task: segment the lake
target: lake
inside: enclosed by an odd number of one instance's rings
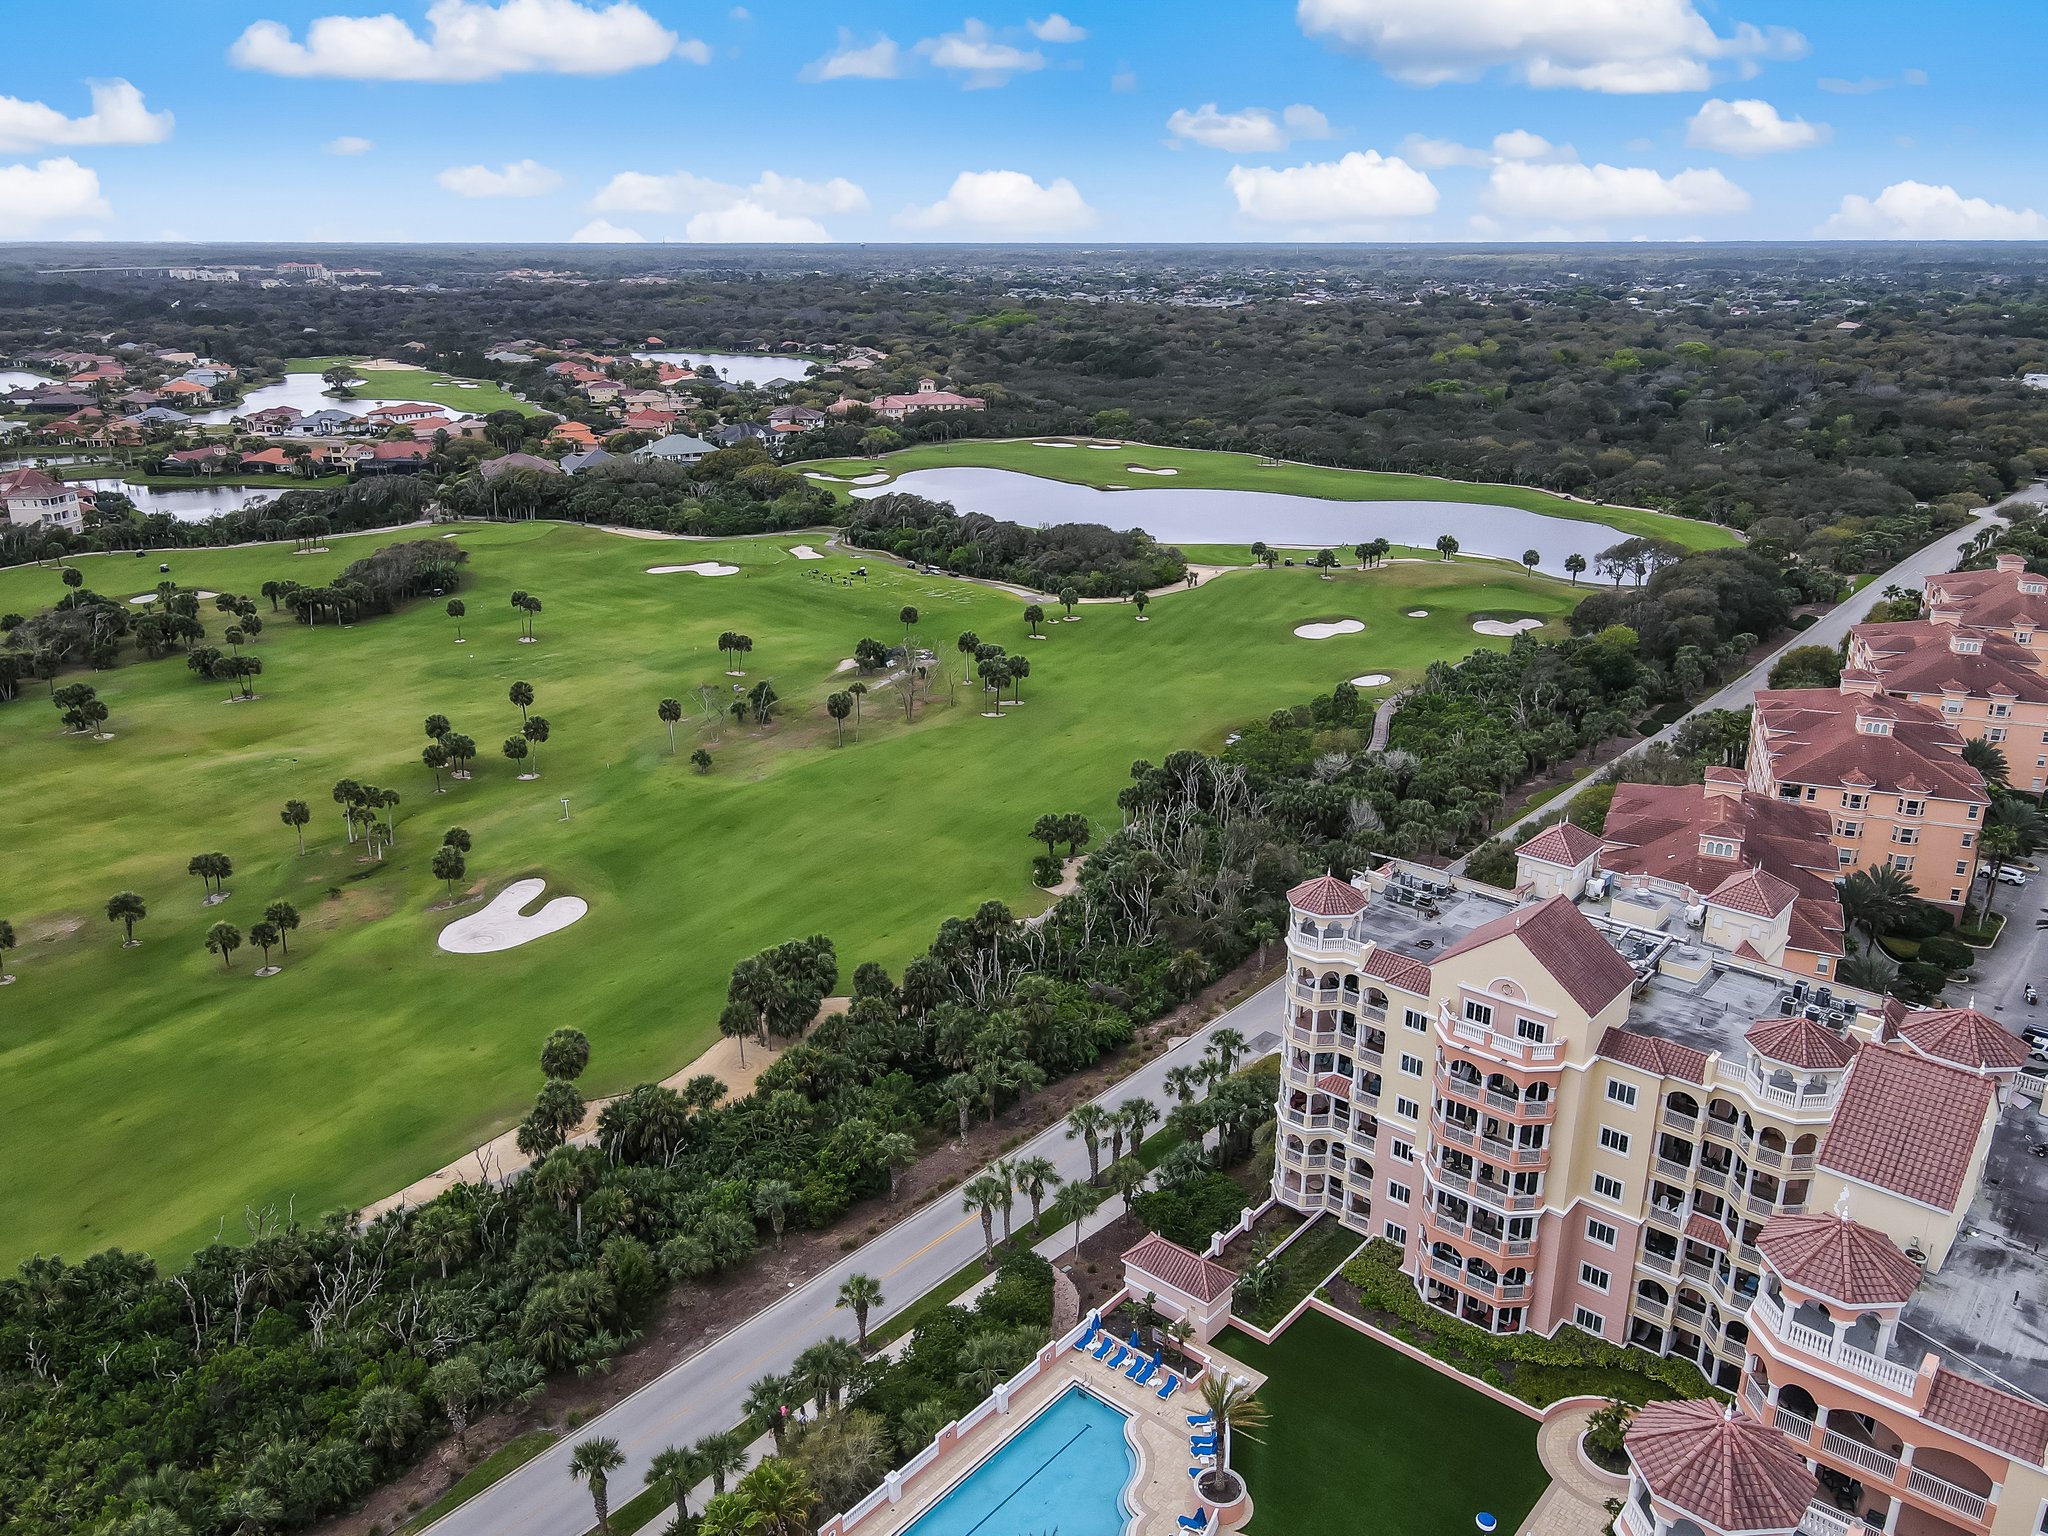
[[[55,382],[51,378],[31,372],[20,370],[0,369],[0,392],[41,386]]]
[[[239,405],[197,413],[195,420],[207,424],[223,423],[237,417],[280,406],[291,406],[307,414],[326,409],[339,409],[357,417],[378,406],[394,402],[378,399],[338,399],[323,393],[329,387],[319,373],[290,373],[281,381],[248,391]]]
[[[76,480],[70,483],[97,491],[114,491],[129,497],[144,515],[165,513],[181,521],[201,521],[220,514],[239,510],[251,502],[263,503],[275,499],[282,489],[196,485],[192,488],[158,489],[137,485],[116,478]]]
[[[1590,561],[1625,536],[1612,527],[1487,503],[1401,500],[1343,501],[1273,492],[1175,487],[1104,489],[999,469],[962,467],[913,470],[886,484],[851,490],[862,499],[901,490],[1028,526],[1083,522],[1142,529],[1164,544],[1241,544],[1258,541],[1277,546],[1329,547],[1348,559],[1351,546],[1378,537],[1427,549],[1444,532],[1458,538],[1461,552],[1517,560],[1528,548],[1540,551],[1539,571],[1564,578],[1564,560],[1575,552]]]
[[[721,380],[729,384],[763,386],[775,379],[801,380],[818,359],[792,354],[736,354],[717,352],[656,350],[632,353],[635,358],[697,368],[708,366],[716,369]]]

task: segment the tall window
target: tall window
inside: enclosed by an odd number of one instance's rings
[[[1582,1306],[1575,1307],[1574,1324],[1589,1333],[1598,1336],[1604,1334],[1604,1319],[1600,1314]]]
[[[1624,1155],[1628,1153],[1630,1146],[1630,1136],[1612,1127],[1602,1125],[1599,1132],[1599,1144],[1602,1149]]]
[[[1637,1102],[1638,1092],[1635,1086],[1617,1079],[1610,1079],[1607,1084],[1606,1093],[1608,1100],[1627,1107],[1634,1107]]]
[[[1595,1173],[1592,1180],[1592,1186],[1595,1194],[1612,1202],[1621,1203],[1624,1193],[1624,1186],[1621,1181],[1603,1173]]]
[[[1490,1006],[1468,999],[1464,1006],[1464,1017],[1469,1021],[1490,1028],[1492,1023],[1492,1010]]]
[[[1595,1243],[1612,1249],[1617,1245],[1618,1233],[1615,1226],[1599,1219],[1589,1219],[1586,1228],[1587,1237]]]
[[[1608,1271],[1590,1263],[1581,1263],[1580,1281],[1591,1288],[1603,1292],[1607,1291],[1611,1284],[1611,1277]]]

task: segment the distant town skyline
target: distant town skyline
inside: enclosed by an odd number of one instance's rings
[[[1950,26],[1899,0],[1301,0],[1295,5],[1076,3],[1008,10],[916,3],[800,7],[617,0],[314,0],[234,0],[180,9],[80,0],[9,16],[10,58],[0,78],[0,240],[387,241],[995,242],[2048,239],[2048,183],[2024,68],[2048,41],[2048,12],[2009,0],[1976,6]]]

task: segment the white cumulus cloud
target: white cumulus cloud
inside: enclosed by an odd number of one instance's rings
[[[1307,225],[1356,224],[1431,214],[1438,205],[1438,190],[1426,173],[1398,157],[1384,157],[1375,150],[1349,152],[1339,160],[1283,168],[1235,166],[1225,178],[1243,216],[1257,221]]]
[[[1072,22],[1062,14],[1055,12],[1041,19],[1027,21],[1027,27],[1033,37],[1042,42],[1053,44],[1075,43],[1084,40],[1088,35],[1087,31]]]
[[[977,232],[1022,235],[1048,235],[1074,232],[1094,225],[1097,216],[1070,180],[1061,177],[1044,186],[1025,173],[1007,170],[959,173],[945,197],[932,204],[907,208],[898,218],[898,224],[917,229],[963,229]]]
[[[604,219],[600,218],[588,222],[569,237],[572,243],[645,243],[645,236],[630,228],[616,225]]]
[[[2015,208],[1960,194],[1954,187],[1908,180],[1886,186],[1875,199],[1849,194],[1817,233],[1831,238],[1931,240],[2036,240],[2048,238],[2048,217],[2030,208]]]
[[[959,31],[920,41],[915,49],[935,67],[962,75],[964,89],[999,87],[1018,74],[1041,70],[1047,61],[1042,53],[999,40],[985,23],[969,17]]]
[[[745,199],[730,206],[698,213],[689,220],[685,231],[688,239],[695,242],[755,244],[827,242],[831,237],[815,219],[782,213]]]
[[[1304,33],[1373,57],[1393,76],[1419,85],[1473,79],[1502,67],[1532,86],[1616,93],[1664,92],[1707,89],[1715,63],[1753,64],[1757,58],[1798,56],[1806,41],[1793,30],[1739,24],[1726,34],[1716,32],[1692,0],[1299,0],[1296,17]]]
[[[441,171],[435,179],[445,190],[466,198],[495,198],[539,196],[559,188],[563,179],[558,172],[531,159],[525,159],[494,169],[481,165],[453,167]]]
[[[266,19],[251,24],[234,42],[228,56],[238,67],[286,76],[419,81],[475,81],[522,73],[605,75],[657,64],[673,56],[706,64],[710,51],[702,41],[680,38],[630,0],[600,6],[575,0],[435,0],[426,12],[426,37],[397,15],[319,17],[311,22],[301,43],[283,23]]]
[[[0,238],[26,237],[59,220],[109,216],[111,209],[101,193],[96,172],[65,156],[28,164],[0,165]]]
[[[44,103],[0,96],[0,150],[18,151],[50,146],[125,145],[158,143],[169,137],[173,127],[173,115],[168,111],[152,113],[146,108],[142,92],[124,79],[90,82],[92,112],[74,119]]]
[[[1178,109],[1168,119],[1167,128],[1174,138],[1237,154],[1273,152],[1284,149],[1294,140],[1328,138],[1332,131],[1325,115],[1315,107],[1300,103],[1288,106],[1277,116],[1264,107],[1251,107],[1231,112],[1220,111],[1213,101],[1192,110]]]
[[[849,214],[867,211],[870,202],[863,188],[841,176],[814,182],[765,169],[751,186],[743,187],[681,170],[663,174],[624,172],[614,175],[593,199],[593,207],[602,212],[687,213],[695,214],[730,210],[745,204],[779,215]]]
[[[1617,220],[1739,213],[1751,207],[1750,195],[1717,169],[1687,169],[1667,177],[1650,168],[1595,164],[1504,161],[1496,165],[1489,180],[1488,201],[1495,212],[1514,217],[1539,218],[1555,222]]]
[[[1428,169],[1439,169],[1457,166],[1483,168],[1506,161],[1538,162],[1576,160],[1576,153],[1570,145],[1555,145],[1543,136],[1527,130],[1517,129],[1497,134],[1486,148],[1468,146],[1456,141],[1410,135],[1400,146],[1402,155],[1412,163]]]
[[[1687,144],[1738,156],[1753,156],[1806,148],[1827,142],[1833,134],[1829,125],[1810,123],[1801,118],[1784,119],[1771,103],[1758,99],[1725,100],[1717,98],[1707,100],[1687,123]]]
[[[840,28],[837,49],[805,66],[799,78],[814,82],[841,79],[887,79],[899,77],[903,70],[902,51],[894,40],[883,34],[870,43],[856,43],[849,29]]]
[[[323,152],[330,155],[346,157],[358,156],[369,152],[375,147],[374,142],[366,137],[351,135],[341,135],[327,142],[323,147]]]

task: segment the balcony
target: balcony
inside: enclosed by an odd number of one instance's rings
[[[1753,1328],[1759,1328],[1784,1345],[1816,1359],[1824,1360],[1908,1400],[1914,1396],[1919,1373],[1913,1368],[1875,1356],[1850,1344],[1838,1336],[1827,1334],[1793,1321],[1779,1301],[1767,1296],[1759,1296],[1749,1309]]]
[[[1695,1136],[1699,1123],[1699,1116],[1695,1114],[1686,1114],[1667,1105],[1661,1111],[1660,1122],[1663,1128],[1687,1137]]]
[[[1658,1175],[1676,1183],[1682,1184],[1691,1183],[1695,1171],[1690,1164],[1678,1162],[1672,1159],[1659,1155],[1655,1160],[1655,1169]]]
[[[1681,1302],[1674,1308],[1674,1321],[1699,1333],[1706,1332],[1706,1319],[1704,1309]]]
[[[1493,1096],[1486,1093],[1481,1083],[1465,1079],[1438,1067],[1435,1076],[1436,1084],[1440,1090],[1463,1101],[1476,1104]]]
[[[1726,1187],[1730,1174],[1730,1168],[1701,1164],[1695,1174],[1695,1182],[1698,1187],[1713,1189],[1722,1189]]]
[[[1916,1468],[1908,1468],[1907,1486],[1910,1491],[1979,1523],[1987,1523],[1988,1498]]]
[[[1451,1121],[1439,1120],[1433,1127],[1434,1134],[1442,1141],[1468,1149],[1476,1149],[1478,1145],[1478,1138],[1475,1132]]]
[[[1531,1065],[1549,1066],[1562,1062],[1563,1046],[1558,1042],[1538,1042],[1499,1032],[1473,1021],[1451,1017],[1446,1009],[1442,1015],[1443,1025],[1450,1039],[1460,1045],[1481,1049],[1506,1060]]]
[[[1308,935],[1297,930],[1289,932],[1287,941],[1290,952],[1304,956],[1345,957],[1359,956],[1371,947],[1370,941],[1341,936]]]
[[[1543,1207],[1544,1197],[1539,1194],[1517,1194],[1484,1180],[1472,1180],[1470,1184],[1470,1197],[1501,1213],[1520,1213],[1537,1211]]]
[[[1737,1122],[1732,1120],[1722,1120],[1709,1115],[1705,1120],[1702,1134],[1708,1139],[1732,1144],[1738,1140],[1739,1130]]]
[[[1796,1536],[1870,1536],[1870,1528],[1858,1517],[1846,1514],[1829,1505],[1816,1502],[1809,1506],[1797,1529]]]
[[[1547,1120],[1553,1117],[1556,1101],[1552,1098],[1517,1098],[1488,1089],[1484,1096],[1484,1102],[1488,1108],[1526,1121]]]
[[[1648,1224],[1673,1235],[1682,1235],[1685,1221],[1685,1211],[1681,1208],[1674,1208],[1652,1204],[1644,1215]]]
[[[1678,1261],[1673,1257],[1658,1254],[1646,1249],[1637,1255],[1637,1265],[1654,1273],[1675,1278],[1678,1272]]]

